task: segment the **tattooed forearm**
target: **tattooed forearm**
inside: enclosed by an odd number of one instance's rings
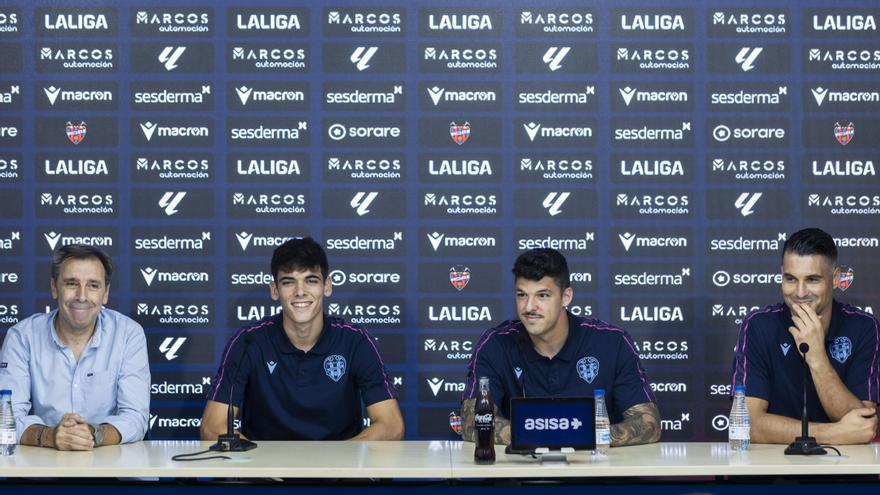
[[[474,424],[475,406],[476,399],[466,399],[462,404],[461,410],[462,434],[463,441],[476,442],[476,433]],[[501,445],[506,445],[510,443],[510,422],[507,418],[502,417],[496,405],[495,408],[495,443]]]
[[[657,442],[660,438],[661,432],[659,411],[656,404],[648,402],[629,407],[623,414],[625,420],[611,426],[611,434],[612,446],[634,445]]]

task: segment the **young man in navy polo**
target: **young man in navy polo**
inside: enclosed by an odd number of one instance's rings
[[[202,440],[214,440],[226,432],[228,402],[233,403],[236,416],[241,410],[241,434],[250,439],[282,440],[398,440],[403,438],[404,424],[393,387],[376,344],[364,328],[349,324],[338,318],[325,316],[323,301],[332,291],[327,259],[322,247],[310,238],[289,240],[274,251],[271,264],[274,280],[269,287],[273,300],[280,301],[282,312],[244,327],[233,335],[222,354],[220,367],[207,394],[208,399],[201,423],[200,432]],[[362,404],[366,406],[371,425],[363,429]]]
[[[800,435],[803,397],[801,343],[809,345],[805,360],[808,367],[807,400],[810,433],[821,444],[845,444],[866,443],[874,438],[877,425],[876,408],[878,394],[880,326],[874,316],[833,299],[832,294],[840,275],[837,259],[837,249],[831,236],[819,229],[812,228],[795,232],[784,244],[782,260],[782,293],[784,302],[752,312],[741,324],[733,367],[733,385],[744,385],[751,422],[751,438],[752,442],[788,444]]]
[[[660,437],[660,415],[650,386],[631,338],[624,330],[597,319],[576,317],[565,310],[573,297],[567,262],[561,253],[552,249],[534,249],[521,254],[514,263],[515,297],[519,320],[511,320],[487,331],[480,338],[468,367],[468,373],[461,411],[463,439],[475,441],[474,412],[479,377],[489,377],[491,395],[496,403],[495,441],[500,444],[510,444],[509,402],[512,397],[526,396],[543,397],[592,397],[594,389],[605,389],[611,423],[612,447],[657,442]]]

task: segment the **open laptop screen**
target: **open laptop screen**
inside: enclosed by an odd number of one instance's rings
[[[594,419],[594,399],[589,397],[578,398],[516,397],[511,400],[511,452],[529,452],[539,448],[547,448],[553,452],[567,447],[577,450],[591,450],[595,448]]]

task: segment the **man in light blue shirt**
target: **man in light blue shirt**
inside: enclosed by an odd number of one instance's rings
[[[150,388],[150,379],[145,336],[141,326],[126,316],[102,306],[108,301],[112,262],[104,252],[91,246],[67,245],[55,251],[52,263],[51,292],[59,307],[53,312],[33,315],[9,329],[0,354],[0,388],[12,390],[19,443],[62,450],[89,450],[102,445],[125,443],[143,439],[148,427]]]

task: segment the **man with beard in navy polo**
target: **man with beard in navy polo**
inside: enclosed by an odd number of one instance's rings
[[[208,399],[201,423],[200,435],[203,440],[217,440],[218,436],[226,433],[228,404],[231,400],[236,415],[241,411],[241,434],[250,439],[282,440],[398,440],[403,438],[404,424],[392,384],[374,340],[364,328],[324,315],[324,299],[333,293],[325,251],[312,238],[288,240],[274,251],[270,266],[274,278],[269,287],[272,298],[282,305],[281,313],[246,326],[233,335],[223,352],[219,369],[207,394]],[[366,407],[370,425],[363,429],[362,405]]]
[[[480,338],[469,366],[461,413],[462,435],[466,441],[475,441],[474,412],[479,377],[489,377],[490,391],[495,402],[495,443],[510,444],[510,399],[514,397],[592,397],[594,389],[604,389],[611,422],[611,446],[620,446],[657,442],[660,437],[660,417],[654,396],[631,338],[624,330],[597,319],[577,317],[565,310],[573,298],[567,263],[562,254],[552,249],[543,248],[527,251],[518,257],[513,268],[517,312],[520,319],[507,321],[485,332]]]
[[[733,386],[744,385],[751,424],[751,442],[788,444],[801,434],[801,420],[803,403],[802,360],[799,348],[802,343],[810,345],[805,357],[808,368],[807,399],[810,434],[821,444],[848,444],[867,443],[874,438],[877,425],[876,408],[878,397],[880,326],[875,316],[833,299],[833,292],[840,275],[837,259],[837,250],[832,237],[820,229],[812,228],[796,232],[787,239],[782,250],[782,293],[784,302],[755,311],[745,318],[740,328],[733,367]]]

